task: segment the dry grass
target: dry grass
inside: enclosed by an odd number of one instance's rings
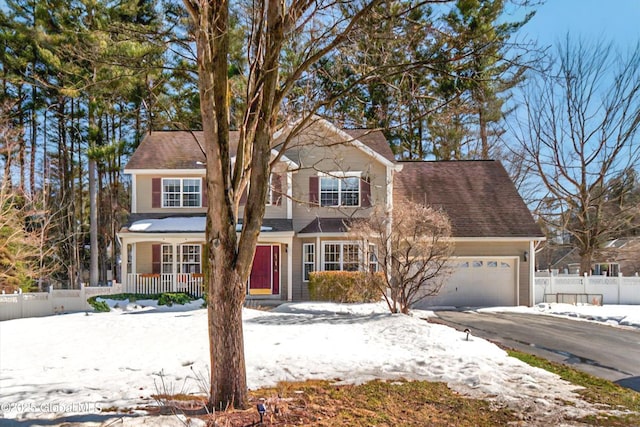
[[[385,426],[495,426],[517,421],[516,416],[510,410],[496,407],[488,402],[464,397],[451,390],[443,383],[412,381],[374,381],[360,385],[335,385],[327,381],[307,381],[299,383],[280,383],[277,387],[257,390],[251,393],[250,409],[244,410],[231,410],[206,416],[211,427],[240,427],[260,425],[256,405],[259,398],[265,398],[268,409],[263,426],[330,426],[334,427]]]

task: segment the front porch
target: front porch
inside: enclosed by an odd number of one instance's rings
[[[204,243],[204,235],[199,233],[142,233],[120,232],[122,247],[121,279],[125,292],[131,293],[152,294],[171,292],[184,292],[197,297],[202,297],[205,293],[203,261],[205,256]],[[246,287],[247,299],[282,301],[290,300],[292,293],[291,289],[292,279],[292,243],[293,231],[284,233],[264,233],[257,246],[252,271]]]

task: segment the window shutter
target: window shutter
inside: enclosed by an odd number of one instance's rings
[[[161,178],[152,178],[152,208],[160,208],[161,206],[162,187]]]
[[[319,200],[319,178],[316,176],[312,176],[310,177],[309,178],[309,202],[317,205]]]
[[[161,245],[159,244],[156,244],[152,245],[152,273],[155,274],[160,274],[161,272]]]
[[[363,179],[361,179],[361,186],[360,184],[361,192],[361,207],[365,207],[366,208],[371,207],[371,188],[368,176],[367,178]]]
[[[271,203],[276,206],[280,206],[282,203],[283,186],[282,185],[282,174],[272,174],[271,182],[272,188],[272,193],[271,191],[272,198]]]
[[[206,178],[202,178],[201,191],[201,201],[202,207],[207,207],[208,203],[207,190],[207,185]]]

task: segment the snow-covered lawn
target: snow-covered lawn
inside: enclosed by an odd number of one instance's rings
[[[283,305],[269,312],[244,309],[245,347],[249,388],[271,386],[282,380],[296,381],[317,378],[356,383],[378,378],[388,379],[401,378],[447,382],[454,389],[465,394],[489,399],[534,414],[582,413],[593,409],[576,397],[574,387],[548,372],[531,367],[513,358],[491,343],[456,331],[445,326],[429,323],[417,316],[390,315],[381,304],[348,305],[300,303]],[[190,307],[168,310],[151,306],[144,309],[118,301],[120,309],[108,313],[72,314],[0,322],[0,418],[58,418],[76,413],[76,421],[93,420],[101,408],[134,408],[155,403],[150,396],[162,391],[200,393],[203,386],[198,378],[208,378],[207,310]]]
[[[539,314],[559,316],[577,319],[593,321],[608,324],[614,326],[620,326],[640,328],[640,305],[605,305],[601,306],[593,305],[577,305],[553,303],[540,303],[533,307],[500,307],[481,309],[477,310],[480,312],[519,312],[531,314]]]

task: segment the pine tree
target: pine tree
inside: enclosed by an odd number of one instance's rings
[[[435,157],[446,159],[475,158],[490,159],[492,145],[503,133],[500,123],[508,112],[504,110],[505,100],[509,95],[509,91],[522,82],[529,63],[522,58],[531,50],[526,45],[518,44],[512,39],[515,33],[532,18],[533,12],[526,15],[523,20],[516,22],[501,22],[505,6],[504,0],[457,0],[454,7],[443,19],[448,36],[444,40],[445,49],[441,49],[442,62],[449,65],[436,75],[437,85],[436,93],[442,98],[442,106],[430,121],[431,138]],[[480,144],[471,144],[476,139]]]

